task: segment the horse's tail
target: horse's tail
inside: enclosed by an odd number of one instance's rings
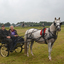
[[[31,32],[32,32],[33,29],[31,29],[31,31],[29,31],[30,29],[26,31],[24,38],[25,43],[24,44],[24,50],[25,48],[24,53],[27,54],[27,42],[28,34]]]
[[[25,43],[24,44],[24,52],[26,56],[27,53],[27,35],[25,33],[24,39]]]

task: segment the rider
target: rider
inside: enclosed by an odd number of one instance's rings
[[[13,45],[12,39],[11,38],[7,30],[6,30],[4,25],[1,26],[0,35],[1,41],[6,43],[9,44],[10,48],[10,51],[12,51]]]
[[[9,32],[12,39],[14,43],[18,42],[20,36],[18,36],[17,32],[14,28],[13,26],[10,26]],[[23,40],[24,42],[24,39],[22,38],[20,38],[21,42]]]
[[[18,35],[16,30],[15,30],[13,26],[10,26],[9,33],[14,43],[16,39],[17,39]]]

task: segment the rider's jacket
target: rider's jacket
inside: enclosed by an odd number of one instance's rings
[[[11,29],[9,29],[9,33],[11,37],[14,37],[14,35],[18,35],[16,30],[14,29],[12,32]]]
[[[11,35],[9,33],[5,28],[4,30],[0,29],[0,39],[8,38],[6,37]]]

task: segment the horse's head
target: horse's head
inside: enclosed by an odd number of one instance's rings
[[[60,20],[60,16],[57,20],[55,17],[54,26],[55,26],[57,31],[61,31],[61,26],[62,24]]]

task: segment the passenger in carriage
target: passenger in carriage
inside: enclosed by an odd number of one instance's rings
[[[1,41],[6,43],[9,44],[10,48],[10,51],[12,51],[13,45],[13,43],[8,31],[6,30],[4,25],[1,26],[0,35]]]
[[[14,43],[15,41],[16,39],[17,41],[18,36],[17,32],[12,25],[11,27],[10,25],[9,33]]]
[[[24,41],[24,39],[20,36],[18,36],[18,34],[16,30],[15,30],[13,26],[10,26],[9,32],[12,39],[14,43],[15,43],[19,41]]]

